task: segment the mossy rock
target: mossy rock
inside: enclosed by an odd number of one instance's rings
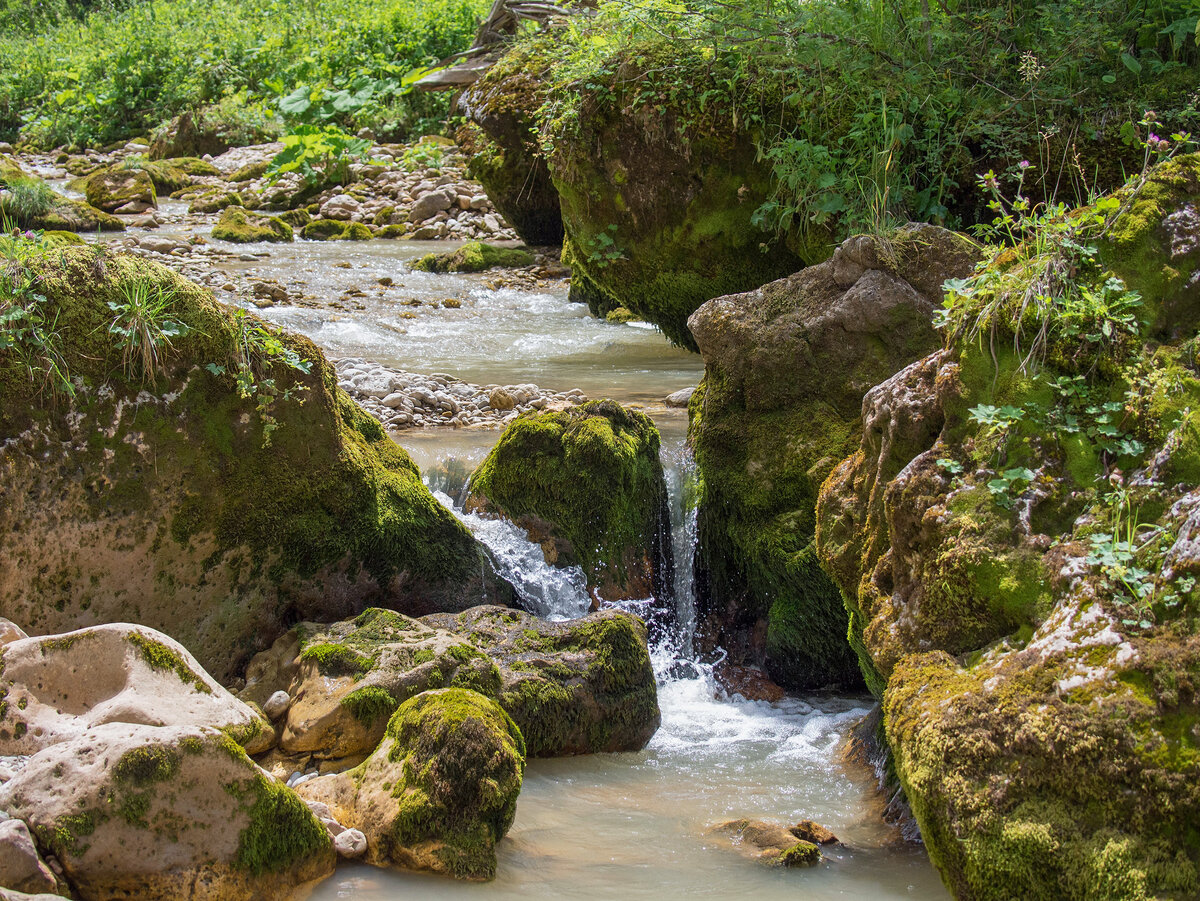
[[[139,203],[151,207],[156,206],[157,198],[154,185],[149,173],[141,169],[108,168],[100,170],[87,177],[84,188],[88,203],[95,208],[111,213],[131,203]]]
[[[59,230],[46,230],[42,232],[44,238],[61,245],[81,245],[87,242],[75,232]]]
[[[606,600],[672,597],[673,567],[665,484],[659,454],[659,433],[647,415],[610,401],[594,401],[560,411],[525,413],[509,424],[491,452],[471,478],[468,508],[498,513],[525,527],[542,546],[549,563],[582,566],[590,589]]]
[[[228,181],[237,183],[242,182],[253,181],[262,177],[266,172],[270,164],[270,160],[261,160],[245,164],[236,170],[228,177]]]
[[[1200,526],[1195,504],[1200,446],[1188,437],[1200,390],[1194,338],[1200,319],[1190,274],[1200,262],[1193,223],[1200,196],[1200,158],[1192,155],[1161,165],[1137,191],[1125,190],[1075,214],[1077,222],[1116,215],[1091,235],[1097,252],[1074,265],[1072,293],[1036,321],[1046,338],[1043,354],[1030,359],[1024,295],[1032,281],[1076,252],[1051,231],[1039,243],[994,254],[980,280],[956,300],[969,322],[984,316],[984,338],[951,328],[946,347],[873,388],[863,400],[863,441],[825,480],[818,507],[817,549],[852,611],[850,636],[883,703],[883,723],[898,777],[935,865],[955,897],[998,901],[1010,898],[1191,898],[1200,890],[1200,590],[1200,556],[1190,538]],[[1078,332],[1067,300],[1115,290],[1114,281],[1138,292],[1135,319]],[[1143,537],[1122,578],[1105,558],[1122,552],[1118,530],[1131,522]],[[1105,411],[1118,411],[1119,443],[1100,426]]]
[[[883,249],[870,238],[849,239],[830,260],[747,294],[715,299],[702,307],[689,320],[707,365],[704,380],[690,402],[690,435],[701,477],[698,566],[705,590],[698,613],[703,646],[727,648],[734,663],[764,665],[778,684],[800,688],[859,683],[855,657],[846,641],[848,620],[838,588],[823,571],[814,546],[816,498],[823,479],[861,441],[862,396],[872,385],[939,346],[931,317],[941,302],[941,281],[970,273],[976,253],[971,242],[943,229],[918,225],[898,235]]]
[[[412,270],[431,272],[480,272],[492,268],[518,268],[533,265],[535,259],[528,251],[522,248],[500,247],[485,243],[474,241],[466,244],[456,250],[436,254],[432,253],[426,255],[411,264]]]
[[[374,235],[370,227],[362,223],[355,222],[347,223],[341,234],[337,236],[337,240],[360,241],[373,239]]]
[[[220,177],[222,173],[218,168],[211,163],[196,157],[174,157],[164,160],[168,165],[192,177]]]
[[[280,214],[278,218],[293,228],[302,230],[310,222],[312,218],[306,210],[302,208],[301,209],[289,210]]]
[[[190,203],[188,213],[197,214],[221,212],[230,207],[245,207],[245,201],[240,194],[223,190],[215,188],[196,197]]]
[[[306,372],[292,368],[276,355],[252,348],[257,397],[242,398],[234,378],[245,329],[261,327],[214,301],[211,293],[158,264],[89,247],[61,248],[34,264],[48,322],[55,322],[59,365],[76,385],[74,398],[52,393],[40,358],[0,350],[0,438],[8,441],[0,489],[10,501],[0,507],[0,608],[32,631],[48,634],[99,621],[134,621],[159,629],[183,643],[217,679],[224,680],[299,618],[327,620],[351,616],[372,603],[418,614],[467,608],[484,597],[508,599],[512,591],[494,576],[479,544],[427,490],[414,463],[337,386],[335,370],[309,340],[284,333],[276,337]],[[168,313],[188,331],[175,338],[154,374],[123,366],[124,350],[110,329],[113,311],[136,285],[166,299]]]
[[[496,868],[495,844],[508,832],[514,818],[525,765],[525,744],[518,727],[496,702],[470,689],[449,688],[423,692],[400,706],[390,720],[381,744],[361,766],[345,774],[315,780],[302,786],[304,797],[329,804],[341,823],[361,829],[367,837],[366,861],[377,866],[428,871],[476,881],[494,879]]]
[[[226,734],[207,728],[114,723],[95,727],[35,755],[18,775],[0,787],[5,809],[28,823],[41,849],[57,858],[68,881],[86,898],[136,897],[148,901],[167,901],[180,897],[180,885],[203,884],[206,896],[240,901],[285,896],[333,872],[336,856],[324,826],[293,791],[267,775]]]
[[[70,199],[54,191],[52,187],[42,179],[26,174],[15,162],[0,155],[0,212],[22,229],[42,230],[64,232],[93,231],[123,231],[124,226],[120,219],[83,202]]]
[[[308,240],[329,240],[341,237],[349,224],[343,221],[330,219],[316,219],[303,225],[301,232],[301,237]]]
[[[243,700],[260,704],[280,689],[294,698],[283,725],[281,747],[289,754],[311,754],[320,759],[357,760],[377,747],[388,720],[400,704],[423,691],[446,687],[470,688],[498,701],[525,734],[530,757],[641,750],[656,732],[660,718],[644,623],[627,613],[609,609],[564,623],[551,623],[521,611],[483,605],[458,614],[435,614],[415,620],[387,610],[368,609],[354,619],[326,627],[304,623],[256,657],[248,668]]]
[[[134,165],[146,172],[150,177],[156,192],[167,195],[191,185],[193,181],[192,175],[173,161],[154,161],[142,158],[137,160]],[[128,159],[123,166],[115,167],[119,169],[131,165]],[[214,167],[208,166],[214,172],[205,174],[220,174]]]
[[[605,313],[605,320],[610,323],[619,324],[623,324],[635,321],[639,321],[637,316],[623,307],[618,307]]]
[[[401,224],[385,225],[375,233],[375,238],[386,239],[395,239],[404,238],[409,232],[408,226]]]
[[[276,217],[251,212],[239,207],[226,207],[211,232],[214,239],[238,243],[275,242],[290,242],[294,240],[294,233],[292,227]]]

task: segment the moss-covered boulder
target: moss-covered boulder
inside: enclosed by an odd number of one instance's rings
[[[189,176],[214,177],[221,177],[221,171],[211,163],[193,156],[185,156],[168,158],[162,161],[174,168],[183,172]]]
[[[537,52],[514,51],[505,57],[484,76],[463,93],[458,106],[469,121],[457,133],[457,143],[470,158],[469,174],[480,182],[495,207],[524,241],[532,245],[556,245],[562,242],[564,234],[559,198],[535,135],[536,114],[545,97],[544,75],[552,61]]]
[[[494,577],[481,547],[426,489],[412,460],[338,388],[334,369],[307,339],[270,331],[262,324],[215,302],[211,294],[162,266],[89,246],[55,250],[11,272],[38,289],[18,294],[16,301],[51,327],[48,340],[33,341],[19,335],[0,357],[0,609],[31,632],[52,633],[104,622],[133,621],[161,630],[182,643],[221,682],[298,619],[328,621],[355,615],[371,603],[416,614],[465,609],[483,598],[506,603],[512,591]],[[135,291],[163,301],[162,321],[176,333],[168,344],[159,337],[156,361],[130,355],[120,332],[129,323],[118,311]]]
[[[218,156],[233,147],[242,147],[274,140],[280,132],[280,123],[244,109],[232,109],[220,106],[209,106],[185,112],[156,129],[152,136],[149,155],[152,160],[202,157],[206,155]]]
[[[146,172],[150,178],[157,193],[167,195],[191,185],[193,181],[192,175],[173,161],[154,161],[141,157],[127,158],[118,168],[138,168]],[[194,163],[199,163],[201,168],[206,167],[214,171],[210,174],[219,175],[219,170],[197,159]]]
[[[484,605],[458,614],[436,614],[417,620],[386,610],[368,610],[355,619],[329,627],[301,624],[251,661],[242,697],[261,705],[278,690],[288,691],[291,702],[283,718],[281,750],[292,755],[310,754],[319,759],[358,759],[375,749],[392,714],[401,703],[426,690],[445,687],[468,687],[498,701],[522,728],[530,756],[558,756],[582,753],[641,750],[660,724],[656,690],[643,624],[630,614],[609,609],[566,623],[549,623],[524,612]]]
[[[672,107],[663,97],[644,90],[640,74],[657,64],[653,59],[632,57],[612,66],[570,110],[545,123],[534,116],[545,98],[540,76],[554,63],[552,38],[543,44],[529,43],[510,54],[463,97],[467,113],[488,137],[471,166],[498,207],[526,240],[532,240],[505,207],[505,198],[523,193],[525,178],[540,186],[540,166],[545,165],[558,197],[567,246],[564,257],[585,290],[578,294],[599,317],[620,306],[659,326],[674,343],[696,349],[686,320],[703,302],[721,295],[750,290],[825,257],[829,251],[816,242],[813,250],[797,254],[783,239],[752,222],[756,210],[773,195],[770,165],[759,159],[755,133],[737,128],[716,108],[700,114]],[[507,185],[491,174],[530,141],[530,124],[540,127],[547,147],[525,152],[520,166],[502,170]],[[689,85],[689,97],[704,93],[708,85]]]
[[[512,422],[470,480],[468,509],[502,515],[522,526],[542,547],[551,565],[582,565],[589,587],[603,600],[656,598],[665,614],[672,591],[673,567],[665,484],[659,454],[659,433],[647,415],[610,401],[594,401],[559,411],[526,413]]]
[[[116,167],[100,170],[87,177],[83,186],[87,201],[92,206],[109,213],[120,211],[137,212],[156,207],[157,197],[154,184],[148,172],[143,169],[137,169]]]
[[[221,212],[230,207],[245,207],[245,201],[239,193],[227,191],[220,188],[213,187],[199,192],[189,194],[185,199],[190,199],[188,212],[193,214]]]
[[[518,727],[496,702],[470,689],[449,688],[424,692],[402,704],[389,721],[383,741],[362,766],[345,774],[320,778],[302,785],[304,797],[328,804],[340,823],[362,830],[367,838],[367,861],[375,865],[434,872],[472,880],[493,879],[496,868],[495,844],[506,834],[514,819],[525,763],[525,745]]]
[[[308,240],[327,240],[340,238],[349,223],[343,221],[331,219],[316,219],[303,225],[301,232],[301,237]]]
[[[165,635],[150,628],[113,623],[59,635],[24,638],[5,644],[0,654],[0,756],[30,755],[59,742],[73,739],[86,729],[114,722],[161,726],[207,726],[223,731],[253,754],[265,751],[275,743],[274,732],[261,714],[232,696],[210,677],[186,649]]]
[[[453,251],[427,254],[411,264],[410,269],[429,272],[480,272],[494,267],[515,268],[529,266],[534,263],[534,258],[529,252],[522,248],[500,247],[477,241],[468,243]]]
[[[212,235],[214,239],[237,243],[274,242],[290,242],[294,240],[294,233],[292,227],[277,217],[251,212],[239,207],[230,206],[224,209],[212,230]]]
[[[0,154],[0,214],[22,229],[76,232],[81,231],[122,231],[124,224],[117,218],[84,202],[70,199],[58,193],[44,180],[27,174],[13,161]]]
[[[907,368],[867,393],[861,446],[824,483],[818,507],[817,549],[853,611],[851,633],[873,690],[883,698],[884,726],[899,777],[935,864],[958,899],[1191,898],[1200,892],[1200,605],[1199,448],[1191,418],[1200,401],[1195,280],[1200,258],[1194,223],[1200,195],[1200,156],[1165,164],[1145,185],[1105,199],[1046,230],[1038,243],[997,252],[974,278],[957,286],[947,305],[948,348]]]
[[[931,226],[912,226],[885,244],[863,236],[846,241],[830,260],[748,294],[715,299],[699,309],[689,321],[706,363],[705,378],[692,399],[690,435],[701,477],[699,521],[700,634],[705,647],[726,647],[735,663],[763,665],[780,685],[803,688],[858,682],[858,668],[846,642],[847,616],[837,588],[821,569],[813,543],[817,492],[824,478],[859,443],[863,394],[875,383],[935,348],[939,342],[932,323],[946,277],[967,275],[973,266],[973,244],[957,235]]]
[[[332,873],[336,857],[325,828],[296,794],[261,771],[235,742],[217,730],[199,727],[112,724],[95,727],[35,754],[15,776],[0,787],[0,807],[28,824],[41,850],[57,859],[76,896],[87,901],[134,897],[148,901],[179,899],[184,885],[187,897],[209,901],[238,901],[285,896]]]

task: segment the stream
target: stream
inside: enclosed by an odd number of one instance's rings
[[[881,822],[873,778],[841,763],[837,749],[855,722],[871,705],[870,698],[819,694],[773,704],[723,698],[707,667],[690,660],[691,562],[695,538],[695,517],[684,512],[682,498],[691,461],[685,446],[686,412],[667,408],[661,401],[668,393],[696,384],[704,370],[699,356],[671,347],[656,329],[600,322],[567,300],[565,282],[553,281],[529,287],[498,286],[483,275],[438,275],[407,271],[406,263],[427,252],[457,247],[451,242],[297,242],[293,244],[222,248],[233,255],[211,258],[211,265],[237,280],[270,279],[323,299],[352,293],[353,303],[327,307],[279,305],[255,312],[265,319],[310,336],[332,357],[359,357],[405,371],[447,373],[474,383],[533,383],[550,390],[582,389],[590,397],[642,404],[662,432],[662,454],[671,496],[677,571],[676,603],[684,629],[675,646],[653,649],[663,722],[646,750],[529,762],[513,828],[498,847],[498,877],[486,886],[346,864],[311,892],[314,900],[390,901],[402,897],[453,899],[669,898],[682,896],[831,899],[948,899],[922,847],[899,841],[899,833]],[[457,512],[515,583],[529,608],[546,617],[569,618],[587,610],[582,573],[550,568],[518,529]],[[827,849],[824,864],[807,870],[771,870],[737,854],[725,836],[705,835],[708,826],[740,816],[789,823],[809,818],[833,830],[846,844]],[[468,472],[483,459],[500,434],[498,430],[441,428],[394,433],[393,437],[409,451],[444,504],[454,506],[441,473],[452,459]],[[156,232],[180,237],[210,230],[180,221]],[[459,301],[457,308],[431,304],[446,297]]]

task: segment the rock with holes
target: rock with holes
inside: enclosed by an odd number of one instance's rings
[[[359,769],[346,773],[326,776],[301,784],[299,791],[307,799],[327,803],[339,822],[362,832],[366,838],[366,860],[374,865],[436,872],[474,880],[492,879],[496,870],[495,845],[507,832],[513,822],[525,764],[525,746],[519,728],[496,702],[470,689],[452,688],[423,692],[401,705],[390,720],[381,744]]]
[[[34,755],[18,775],[0,787],[0,806],[27,823],[42,848],[55,856],[76,893],[84,901],[113,901],[135,897],[143,901],[170,901],[184,897],[198,901],[239,901],[283,896],[332,872],[336,856],[325,828],[296,794],[264,773],[233,740],[216,729],[191,726],[148,726],[113,722],[83,731]]]
[[[266,750],[275,742],[272,728],[256,711],[230,694],[208,675],[188,651],[168,636],[146,627],[112,623],[58,635],[27,638],[11,642],[0,651],[0,756],[27,755],[59,742],[71,740],[83,730],[108,723],[123,723],[161,726],[204,725],[224,730],[254,754]]]

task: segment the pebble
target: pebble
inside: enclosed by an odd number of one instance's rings
[[[347,829],[335,837],[333,841],[335,851],[341,858],[354,859],[362,856],[367,851],[367,841],[365,836],[359,829]]]
[[[275,720],[282,716],[287,710],[290,704],[291,700],[290,696],[287,691],[280,690],[273,693],[266,701],[263,708],[264,712],[270,720]]]

